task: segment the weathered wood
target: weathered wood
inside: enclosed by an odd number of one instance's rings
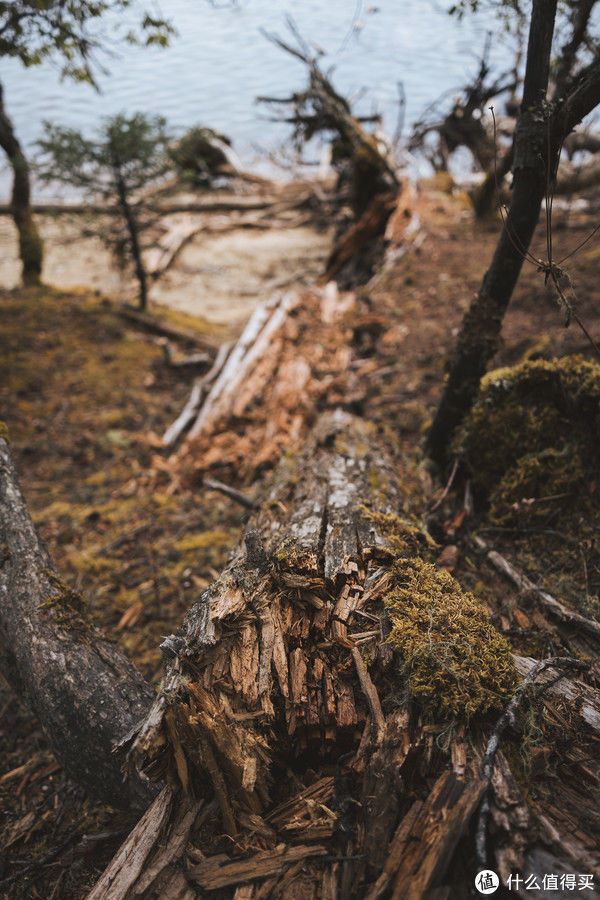
[[[455,847],[471,815],[476,808],[485,788],[485,781],[479,778],[467,783],[456,778],[452,771],[442,775],[436,783],[425,803],[414,818],[402,842],[402,846],[394,848],[402,860],[395,878],[391,895],[394,900],[418,900],[427,896],[430,889],[436,886],[436,880],[442,877]]]
[[[380,430],[338,409],[321,415],[301,453],[284,458],[263,489],[261,505],[225,570],[193,605],[179,630],[164,640],[165,672],[157,698],[143,725],[122,745],[130,763],[190,795],[187,802],[212,800],[219,813],[201,829],[193,825],[186,855],[193,861],[186,886],[202,897],[208,891],[222,891],[221,897],[385,897],[453,896],[447,880],[451,859],[488,783],[479,773],[479,760],[459,727],[444,756],[435,745],[441,730],[403,701],[386,708],[399,662],[385,638],[391,628],[384,600],[394,585],[393,571],[399,552],[388,529],[391,521],[402,534],[402,516],[412,484]],[[491,816],[512,816],[501,806],[510,793],[495,775]],[[171,858],[161,878],[181,877],[181,862]],[[524,851],[503,838],[504,862]],[[263,316],[250,343],[266,324]]]
[[[283,873],[290,864],[311,857],[323,856],[327,853],[326,848],[317,844],[310,846],[281,847],[274,850],[258,854],[246,860],[219,865],[210,860],[197,866],[191,867],[189,871],[189,877],[205,890],[213,890],[239,884],[243,882],[259,880],[274,875]]]
[[[283,295],[275,294],[255,310],[241,336],[232,350],[223,369],[211,389],[189,434],[189,439],[196,439],[215,422],[229,414],[236,402],[240,406],[239,395],[242,385],[258,359],[265,353],[269,344],[283,324],[288,313],[299,301],[297,294],[291,293]]]
[[[154,693],[135,668],[116,647],[103,640],[88,622],[84,600],[60,581],[46,548],[40,540],[21,495],[7,440],[0,437],[0,659],[5,677],[33,708],[59,761],[67,773],[92,793],[117,806],[144,807],[156,792],[135,774],[124,784],[119,764],[112,752],[115,743],[147,714]]]
[[[168,448],[172,448],[195,420],[197,416],[203,401],[213,383],[219,375],[233,346],[230,341],[221,346],[210,370],[203,376],[195,381],[186,405],[178,417],[165,432],[162,438],[163,445]]]

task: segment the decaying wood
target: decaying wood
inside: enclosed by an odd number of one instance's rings
[[[321,283],[325,284],[335,278],[347,264],[360,258],[370,243],[385,233],[388,221],[396,206],[396,192],[379,193],[374,197],[358,221],[351,226],[338,241],[333,249],[327,262],[325,274],[322,276]]]
[[[184,408],[178,417],[165,432],[162,438],[163,445],[168,448],[172,448],[191,425],[196,418],[202,403],[213,383],[220,373],[232,348],[232,343],[228,342],[222,345],[218,352],[211,369],[203,376],[195,381],[192,390]]]
[[[406,703],[386,708],[384,701],[399,660],[385,638],[389,628],[385,604],[396,556],[383,523],[402,512],[412,482],[378,429],[337,408],[320,416],[302,453],[283,459],[268,481],[247,532],[224,571],[191,608],[180,628],[162,642],[165,668],[159,692],[144,722],[120,743],[129,765],[168,785],[143,825],[129,837],[92,899],[130,900],[144,888],[146,898],[258,897],[408,898],[452,896],[451,862],[488,787],[496,866],[504,873],[516,862],[541,859],[547,845],[531,843],[531,821],[503,756],[481,773],[477,751],[459,727],[445,754],[435,748],[438,730]],[[546,686],[593,725],[598,707],[593,689],[556,675],[555,682]],[[237,358],[242,360],[271,316],[264,314]],[[585,858],[586,845],[569,834],[571,857]],[[545,835],[561,827],[554,810],[549,808]],[[523,674],[537,663],[516,657]]]
[[[231,352],[224,368],[212,387],[189,434],[190,439],[199,438],[215,421],[226,416],[235,408],[243,408],[240,396],[244,394],[243,390],[238,392],[253,366],[266,352],[271,341],[283,325],[287,315],[299,301],[298,294],[290,293],[283,296],[276,294],[255,310],[240,338]]]
[[[569,679],[552,667],[546,669],[537,676],[539,684],[550,693],[567,700],[575,713],[596,735],[600,736],[600,692],[581,681]],[[529,677],[539,662],[529,657],[514,656],[515,666],[520,675],[525,678]]]
[[[486,785],[490,782],[494,768],[496,755],[505,731],[509,727],[515,724],[516,716],[527,693],[535,684],[538,678],[546,671],[550,669],[572,669],[582,671],[589,669],[589,665],[583,661],[567,657],[552,657],[536,663],[528,673],[523,680],[498,721],[489,739],[481,766],[481,773]],[[476,838],[476,848],[479,865],[483,868],[487,865],[486,839],[489,810],[489,799],[486,794],[482,801],[478,820]],[[542,689],[547,686],[542,683]]]
[[[395,557],[377,519],[402,509],[407,488],[398,479],[399,468],[382,436],[375,429],[339,410],[322,416],[292,473],[286,460],[275,473],[247,537],[224,572],[190,610],[181,628],[164,642],[165,672],[160,692],[144,725],[122,745],[131,763],[142,765],[151,778],[165,778],[174,790],[185,790],[197,801],[215,799],[220,813],[214,822],[191,827],[187,853],[195,863],[187,869],[187,884],[197,892],[230,891],[226,896],[250,896],[247,885],[256,884],[252,897],[288,896],[362,896],[377,883],[385,864],[386,888],[373,896],[402,896],[410,879],[424,892],[441,885],[455,845],[476,807],[484,783],[467,757],[454,771],[463,743],[433,775],[433,789],[415,770],[426,773],[432,764],[432,739],[406,708],[384,717],[379,690],[395,664],[393,651],[382,641],[382,600],[389,587],[388,567]],[[307,784],[304,770],[328,764],[335,772]]]
[[[400,866],[394,877],[391,897],[395,900],[418,900],[428,895],[428,891],[435,887],[444,874],[452,853],[481,797],[485,786],[483,780],[475,779],[467,783],[450,771],[440,776],[427,799],[414,817],[410,827],[405,829],[401,845],[394,848],[400,859]]]
[[[92,793],[117,806],[142,807],[151,800],[155,792],[148,783],[134,774],[124,784],[120,768],[112,752],[114,744],[146,714],[152,701],[153,691],[133,666],[115,646],[102,640],[87,620],[84,601],[59,579],[48,552],[38,536],[19,489],[8,443],[0,436],[0,658],[3,673],[17,691],[34,709],[57,758],[67,773]]]

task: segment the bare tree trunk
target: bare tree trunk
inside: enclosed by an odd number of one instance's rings
[[[139,242],[139,229],[135,214],[129,202],[126,185],[118,162],[114,163],[119,204],[126,223],[136,275],[139,285],[139,306],[141,310],[145,310],[147,306],[147,277]]]
[[[449,376],[432,425],[427,437],[427,450],[431,458],[441,467],[445,466],[450,442],[457,427],[471,407],[488,364],[496,352],[503,319],[538,221],[540,206],[546,192],[549,170],[554,178],[560,145],[554,139],[549,160],[547,150],[549,124],[542,105],[547,93],[551,49],[557,0],[534,0],[531,20],[523,100],[515,138],[513,197],[505,224],[491,264],[484,278],[481,289],[464,318]]]
[[[57,758],[67,773],[93,794],[116,806],[142,808],[153,798],[156,790],[136,774],[124,783],[120,767],[112,751],[114,746],[146,713],[152,701],[153,691],[135,668],[116,647],[101,639],[88,622],[83,599],[60,580],[45,547],[38,537],[19,489],[7,441],[0,436],[0,663],[5,676],[36,713]]]
[[[18,232],[20,257],[22,262],[22,278],[25,285],[36,285],[40,283],[43,258],[43,244],[32,215],[30,200],[29,166],[21,147],[14,133],[13,127],[4,107],[2,86],[0,83],[0,145],[7,155],[13,171],[13,186],[11,202],[11,212]]]

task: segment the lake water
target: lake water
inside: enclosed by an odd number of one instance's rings
[[[232,137],[235,149],[246,165],[256,167],[266,151],[274,151],[290,132],[284,126],[267,121],[266,112],[255,103],[256,95],[283,95],[306,85],[306,71],[302,64],[267,41],[260,29],[272,30],[287,38],[285,15],[292,15],[303,37],[325,51],[324,68],[334,67],[333,82],[347,96],[365,90],[356,108],[366,114],[376,109],[383,114],[386,132],[394,132],[398,116],[398,82],[402,83],[406,100],[404,133],[427,106],[445,91],[457,90],[477,69],[477,59],[482,50],[489,19],[469,17],[461,23],[447,16],[445,0],[374,0],[373,5],[349,0],[240,0],[235,4],[211,4],[205,0],[160,0],[162,14],[171,19],[178,32],[168,49],[116,46],[100,59],[110,72],[99,76],[101,94],[86,85],[60,80],[57,66],[50,63],[27,70],[14,60],[1,60],[0,75],[5,87],[6,105],[22,143],[31,151],[44,119],[91,133],[102,117],[123,111],[162,114],[179,131],[201,122]],[[513,55],[499,37],[493,44],[492,61],[500,68],[507,67]],[[0,182],[0,193],[7,195],[7,175]]]

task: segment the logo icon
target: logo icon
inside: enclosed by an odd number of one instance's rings
[[[483,895],[487,895],[495,893],[500,884],[500,880],[497,874],[491,870],[481,870],[475,878],[475,886],[478,892]]]

